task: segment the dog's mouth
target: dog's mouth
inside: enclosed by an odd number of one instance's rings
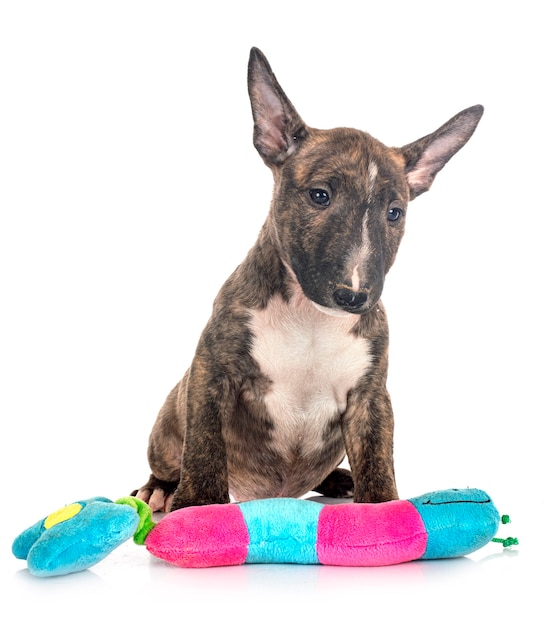
[[[321,304],[312,298],[309,298],[317,310],[325,314],[336,317],[359,316],[368,313],[376,303],[378,299],[370,297],[370,294],[365,293],[358,298],[354,299],[349,295],[346,300],[337,299],[336,291],[332,298],[332,303]]]
[[[359,316],[367,313],[377,301],[377,298],[372,298],[370,293],[366,291],[355,292],[349,289],[342,287],[335,290],[333,294],[326,298],[316,298],[307,296],[319,312],[336,317]]]
[[[311,301],[314,306],[322,313],[330,316],[337,317],[349,317],[355,315],[355,313],[341,309],[337,308],[331,308],[318,304],[313,301]]]

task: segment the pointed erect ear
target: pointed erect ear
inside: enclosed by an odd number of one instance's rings
[[[473,133],[483,113],[482,105],[476,105],[457,114],[445,124],[433,133],[401,148],[406,164],[406,173],[410,191],[410,200],[429,189],[436,175],[456,152],[465,145]]]
[[[254,145],[265,161],[269,164],[281,163],[298,149],[299,142],[307,135],[306,126],[280,86],[273,73],[267,60],[260,50],[253,48],[250,54],[248,70],[248,86],[254,122]]]

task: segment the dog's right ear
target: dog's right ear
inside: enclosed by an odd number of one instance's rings
[[[254,123],[254,146],[267,164],[272,165],[282,163],[297,150],[300,143],[307,135],[306,126],[278,83],[266,58],[260,50],[252,47],[248,67],[248,85]]]

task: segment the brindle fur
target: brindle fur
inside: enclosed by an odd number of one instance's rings
[[[170,510],[192,505],[229,502],[230,493],[241,499],[283,496],[299,497],[311,490],[333,497],[353,495],[356,502],[379,502],[398,498],[393,465],[393,415],[386,383],[388,360],[388,329],[385,311],[380,301],[385,276],[394,261],[403,232],[407,202],[429,188],[437,172],[469,140],[483,112],[480,105],[461,112],[434,133],[402,148],[389,148],[366,133],[348,128],[317,131],[304,123],[280,87],[262,52],[251,50],[248,79],[254,122],[254,144],[274,176],[274,190],[270,212],[254,246],[220,291],[190,367],[182,381],[172,390],[159,414],[150,437],[148,455],[153,475],[136,494],[156,510]],[[292,319],[301,319],[304,358],[310,353],[308,364],[297,362],[280,367],[277,381],[263,371],[258,348],[265,332],[286,332],[289,341],[299,341],[299,326]],[[301,376],[301,387],[285,400],[302,408],[301,417],[288,427],[288,440],[278,442],[281,416],[270,414],[268,401],[279,380],[294,374]],[[328,407],[307,415],[306,381],[310,379],[319,403],[327,393]],[[334,300],[333,293],[342,288],[363,295],[361,306]],[[329,377],[340,377],[335,390],[323,389],[315,371],[319,363]],[[310,200],[310,189],[327,190],[332,202],[325,208]],[[355,382],[341,365],[345,358],[356,369]],[[401,218],[390,222],[386,216],[391,208],[400,210]],[[352,472],[337,467],[347,455]],[[339,319],[326,314],[330,311],[347,314]],[[333,346],[323,342],[332,330]],[[352,361],[364,357],[363,369]],[[285,331],[283,315],[291,318]]]

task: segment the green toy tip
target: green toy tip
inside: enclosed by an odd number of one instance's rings
[[[501,543],[504,548],[519,544],[518,539],[513,537],[509,537],[505,539],[497,538],[497,537],[492,539],[492,542]],[[505,514],[501,516],[501,524],[507,524],[511,523],[510,515]]]
[[[505,549],[506,548],[509,547],[513,545],[519,545],[519,542],[517,538],[513,537],[509,537],[505,539],[497,538],[493,538],[492,541],[494,542],[501,543]]]

